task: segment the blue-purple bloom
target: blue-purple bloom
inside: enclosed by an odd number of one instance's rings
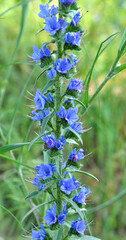
[[[54,148],[56,143],[55,138],[55,136],[53,135],[45,135],[42,139],[45,143],[47,147],[52,148]]]
[[[42,112],[42,113],[34,111],[32,111],[33,116],[34,115],[31,119],[37,121],[42,121],[46,116],[50,114],[50,109],[44,109]]]
[[[82,123],[81,122],[77,123],[79,122],[75,122],[69,126],[75,131],[79,133],[82,133],[83,132]]]
[[[66,211],[66,203],[64,203],[63,207],[63,211],[61,211],[61,213],[58,218],[58,223],[61,225],[65,222],[68,211],[67,209]]]
[[[81,13],[79,12],[75,14],[72,21],[71,20],[71,25],[76,25],[80,22],[81,18]]]
[[[67,5],[71,5],[77,0],[60,0],[61,3]]]
[[[67,24],[66,20],[60,19],[57,21],[57,17],[53,15],[54,16],[46,18],[46,24],[44,28],[46,31],[53,35],[55,35],[57,32],[58,31],[62,29],[63,31],[63,33],[66,28],[68,24]]]
[[[38,190],[45,190],[45,189],[47,185],[43,183],[42,183],[41,179],[42,180],[40,177],[36,176],[34,179],[34,182],[32,184],[36,186],[38,186]]]
[[[35,98],[34,99],[35,105],[36,103],[36,108],[37,110],[41,110],[44,109],[46,103],[46,99],[44,95],[42,93],[41,95],[40,89],[37,89]]]
[[[75,196],[73,199],[74,202],[81,204],[85,204],[86,206],[86,199],[88,195],[90,192],[90,188],[86,189],[85,187],[82,187],[81,191],[77,194]]]
[[[68,86],[68,90],[77,91],[81,92],[83,88],[82,81],[82,80],[77,79],[73,78],[69,84]]]
[[[39,232],[35,231],[32,227],[32,239],[40,240],[44,240],[46,237],[47,233],[43,226],[43,224],[39,225],[41,226],[41,228]]]
[[[50,70],[48,70],[48,74],[46,76],[51,79],[54,79],[56,76],[56,71],[54,67]]]
[[[45,180],[52,177],[54,172],[57,171],[55,164],[50,163],[48,164],[41,163],[41,165],[36,167],[37,171],[37,177],[41,178],[41,179]]]
[[[56,223],[57,219],[57,215],[56,214],[57,210],[56,203],[51,210],[51,208],[48,208],[50,209],[46,211],[46,214],[44,218],[47,224],[47,225],[51,225]]]
[[[79,218],[78,220],[72,221],[71,226],[71,228],[77,232],[78,233],[79,233],[83,234],[86,229],[87,225],[86,227],[86,223],[83,219],[81,222]]]
[[[63,208],[63,212],[62,210],[59,216],[57,216],[57,207],[55,203],[54,206],[52,208],[48,208],[50,209],[46,211],[46,216],[44,218],[47,224],[47,225],[51,225],[57,223],[57,217],[58,219],[58,223],[61,225],[65,222],[68,211],[67,209],[66,211],[66,203],[64,203]]]
[[[71,62],[68,58],[64,58],[64,59],[59,58],[56,62],[55,65],[57,71],[61,73],[65,73],[64,74],[68,72],[73,66]]]
[[[75,32],[70,32],[66,33],[66,34],[63,39],[64,39],[64,41],[68,44],[77,45],[75,46],[80,46],[81,39],[82,33],[81,34],[79,30],[78,32],[73,33]]]
[[[84,150],[82,149],[81,149],[77,152],[76,153],[76,148],[74,149],[73,150],[68,157],[69,161],[76,162],[79,160],[84,158],[86,156],[83,154]]]
[[[34,52],[31,58],[37,63],[38,63],[40,59],[43,59],[47,57],[50,57],[51,53],[51,52],[47,46],[42,45],[42,49],[39,49],[38,46],[33,46],[33,52]]]
[[[47,3],[44,5],[40,4],[40,11],[38,15],[40,17],[46,20],[46,18],[50,17],[57,14],[58,12],[58,7],[54,5],[53,4],[51,8],[49,8],[49,4]]]
[[[79,119],[78,114],[77,116],[78,108],[70,108],[67,110],[65,110],[64,106],[61,106],[60,111],[55,113],[62,119],[65,120],[70,124],[71,124],[77,120]]]
[[[55,148],[59,150],[63,149],[63,145],[67,144],[66,143],[65,137],[63,136],[60,137],[62,138],[58,138],[56,142],[55,137],[54,135],[45,135],[42,139],[45,143],[47,147],[51,148]]]
[[[53,103],[53,97],[51,93],[49,93],[45,96],[47,97],[47,102]]]
[[[70,179],[66,179],[62,180],[59,182],[61,191],[65,192],[68,196],[72,191],[73,191],[79,188],[80,186],[80,185],[79,181],[74,178],[74,176]]]

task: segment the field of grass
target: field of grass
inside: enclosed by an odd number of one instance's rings
[[[109,80],[109,81],[91,104],[83,119],[91,130],[83,135],[85,153],[93,153],[84,159],[84,170],[89,172],[94,175],[100,180],[99,183],[93,179],[86,176],[81,176],[85,185],[91,188],[92,194],[89,204],[87,216],[94,235],[104,240],[126,240],[126,228],[125,224],[126,212],[125,208],[126,194],[126,189],[125,185],[126,179],[126,127],[125,123],[126,119],[126,89],[126,75],[125,70]],[[48,35],[43,32],[36,36],[35,33],[42,28],[43,24],[37,15],[40,3],[47,2],[34,0],[30,1],[5,0],[0,3],[0,25],[1,33],[0,44],[1,48],[0,63],[0,146],[16,143],[29,142],[35,138],[39,126],[26,117],[30,113],[30,109],[26,105],[30,103],[22,96],[27,94],[27,90],[34,93],[36,88],[43,88],[45,81],[45,76],[36,80],[40,73],[40,69],[29,64],[29,55],[32,55],[32,46],[38,44],[39,48],[42,43],[46,41]],[[79,72],[78,77],[84,79],[89,70],[101,42],[112,34],[119,32],[118,36],[113,40],[101,55],[95,66],[90,86],[90,97],[92,95],[108,73],[116,57],[124,29],[125,25],[125,20],[126,4],[124,0],[93,0],[89,1],[85,0],[79,0],[83,15],[82,26],[85,30],[85,34],[82,45],[82,52],[78,54],[81,59],[78,68]],[[31,170],[24,168],[1,157],[0,178],[1,187],[0,194],[0,240],[22,240],[21,235],[22,231],[20,223],[24,216],[31,208],[32,202],[25,201],[24,198],[28,193],[35,189],[28,181],[28,177],[34,177]],[[28,146],[7,153],[5,155],[34,167],[38,163],[40,163],[43,156],[39,145],[33,145],[28,152]],[[26,229],[31,229],[31,223],[36,223],[34,214],[30,214],[24,221],[22,226]],[[126,57],[124,56],[120,59],[120,64],[125,63]],[[39,198],[38,202],[45,201]]]

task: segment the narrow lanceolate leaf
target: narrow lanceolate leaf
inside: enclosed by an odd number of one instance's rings
[[[115,75],[119,73],[123,70],[126,69],[126,63],[125,63],[123,64],[122,64],[114,69],[113,75]]]
[[[99,180],[97,179],[98,178],[93,175],[87,172],[79,170],[73,169],[69,169],[66,171],[73,172],[80,173],[88,176],[93,178],[97,181],[99,182]]]
[[[83,214],[80,209],[74,201],[66,196],[64,196],[65,201],[69,202],[74,209],[75,209],[76,213],[78,213],[82,220],[84,220],[84,218]]]
[[[43,134],[47,125],[49,121],[52,117],[54,114],[54,112],[53,112],[48,115],[43,119],[41,128],[42,134]]]
[[[126,28],[125,28],[121,41],[119,49],[120,52],[123,45],[126,40]],[[126,46],[122,54],[122,57],[126,52]]]
[[[52,80],[50,81],[46,84],[42,90],[42,93],[45,93],[53,84],[54,86],[55,81]]]
[[[27,168],[34,170],[34,168],[32,168],[32,167],[28,165],[18,161],[5,155],[1,154],[0,153],[0,157],[6,159],[19,165],[21,165]]]
[[[24,147],[22,146],[29,145],[29,142],[25,142],[27,143],[20,143],[8,145],[1,147],[0,148],[0,154],[6,152],[13,150],[17,148]]]
[[[28,200],[34,198],[40,194],[41,192],[42,191],[37,191],[37,190],[33,192],[26,196],[25,200]]]
[[[39,208],[44,206],[53,202],[54,201],[49,201],[38,205],[34,207],[33,207],[30,211],[29,210],[23,218],[21,222],[22,222],[32,213]]]
[[[37,140],[43,136],[43,134],[41,134],[38,136],[30,142],[28,150],[30,150],[31,146],[35,143],[36,143]],[[43,142],[42,141],[42,143],[43,143]]]
[[[66,143],[67,142],[70,144],[74,144],[79,145],[75,140],[71,139],[67,138],[69,139],[66,139]]]
[[[75,236],[75,235],[72,236],[68,239],[71,240],[76,240],[74,239],[79,240],[101,240],[98,238],[86,235],[79,237],[76,236],[76,239]]]
[[[80,136],[77,132],[70,127],[67,128],[79,139],[82,144],[83,144],[82,138]]]

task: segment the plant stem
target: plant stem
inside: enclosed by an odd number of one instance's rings
[[[94,94],[89,101],[89,103],[91,103],[97,95],[108,81],[110,79],[116,74],[114,71],[116,68],[116,66],[118,62],[121,57],[126,46],[126,41],[125,41],[118,53],[118,54],[110,70],[108,74],[105,78],[104,80],[98,88]]]
[[[57,113],[60,109],[61,103],[61,84],[60,77],[57,77],[55,84],[55,109]],[[62,209],[61,193],[60,191],[59,184],[57,184],[57,214],[59,215]],[[63,43],[62,39],[58,39],[57,42],[57,59],[62,58],[63,52]],[[58,139],[61,135],[61,124],[58,116],[56,113],[56,139]],[[59,174],[62,174],[62,156],[60,156],[59,159],[59,167],[58,171],[59,169]],[[60,11],[59,13],[59,18],[63,17],[62,16],[62,14]],[[59,10],[61,6],[60,0],[58,2],[59,6]]]

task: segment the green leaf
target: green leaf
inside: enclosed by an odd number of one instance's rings
[[[119,73],[123,70],[126,69],[126,63],[125,63],[123,64],[122,64],[114,69],[113,75],[115,75]]]
[[[28,12],[29,2],[27,1],[22,1],[22,9],[21,16],[20,29],[17,39],[17,41],[16,41],[14,50],[10,60],[10,62],[13,62],[16,55],[21,41],[24,31],[26,21]],[[6,89],[7,84],[12,70],[12,66],[11,65],[8,69],[7,73],[3,81],[5,81],[5,83],[4,88],[1,88],[0,99],[0,106],[2,106],[3,101]],[[4,13],[5,15],[5,12]]]
[[[0,148],[0,154],[6,152],[13,150],[17,148],[24,147],[22,146],[29,145],[29,142],[25,142],[27,143],[20,143],[8,145],[1,147]]]
[[[71,204],[76,211],[80,216],[83,221],[84,219],[84,218],[83,214],[80,209],[74,201],[66,196],[62,197],[69,203]]]
[[[30,169],[34,170],[34,168],[28,165],[18,161],[5,155],[1,154],[0,153],[0,157],[8,160],[15,163],[23,166]]]
[[[36,191],[38,190],[34,191],[25,197],[25,200],[28,200],[34,198],[40,194],[42,192],[40,191]]]
[[[79,145],[75,140],[67,138],[66,141],[67,142],[70,144],[74,144]]]
[[[121,42],[120,45],[119,50],[120,52],[123,45],[126,40],[126,27],[122,36]],[[126,52],[126,46],[122,54],[122,57]]]
[[[80,136],[77,132],[70,127],[68,127],[68,131],[69,130],[79,139],[82,144],[83,144],[82,138]]]
[[[41,134],[38,136],[30,142],[28,150],[30,150],[31,146],[40,138],[44,135],[42,134]],[[43,145],[43,142],[42,143]]]
[[[48,82],[44,87],[42,90],[42,93],[46,92],[53,84],[54,86],[55,81],[51,80],[52,81],[48,81]]]
[[[73,169],[74,170],[70,169],[67,169],[68,172],[74,172],[83,174],[93,178],[97,181],[99,182],[99,180],[97,179],[98,178],[93,175],[87,172],[79,170]]]
[[[28,211],[24,217],[23,218],[21,222],[22,222],[32,213],[39,208],[46,205],[47,204],[49,204],[55,201],[49,201],[38,205],[34,207],[29,211]]]
[[[15,220],[15,221],[20,225],[21,229],[25,230],[24,229],[20,222],[11,211],[10,212],[7,208],[0,204],[0,207],[9,213]]]
[[[79,237],[77,235],[75,239],[75,235],[72,236],[68,239],[71,240],[76,240],[74,239],[79,240],[101,240],[98,238],[86,235]]]
[[[41,129],[42,133],[44,134],[45,129],[49,121],[54,114],[54,111],[48,115],[43,119]]]

